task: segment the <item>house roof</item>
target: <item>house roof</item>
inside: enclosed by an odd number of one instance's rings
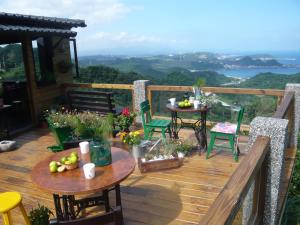
[[[27,15],[7,13],[3,12],[0,12],[0,34],[7,36],[7,35],[12,36],[20,34],[21,35],[28,35],[32,36],[41,35],[56,35],[61,36],[72,37],[76,36],[76,32],[71,30],[72,28],[81,27],[87,27],[84,20],[62,18]]]

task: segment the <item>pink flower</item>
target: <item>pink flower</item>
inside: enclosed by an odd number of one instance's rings
[[[131,116],[130,115],[130,111],[128,107],[124,108],[123,107],[122,114],[123,115],[127,117]]]

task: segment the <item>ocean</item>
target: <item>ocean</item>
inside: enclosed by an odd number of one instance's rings
[[[264,73],[269,72],[281,74],[292,75],[290,74],[300,73],[300,52],[277,52],[273,53],[270,53],[275,59],[285,66],[286,67],[274,67],[266,68],[268,67],[260,68],[252,68],[230,69],[225,69],[217,70],[218,73],[223,74],[227,76],[246,78],[252,77],[260,73]]]

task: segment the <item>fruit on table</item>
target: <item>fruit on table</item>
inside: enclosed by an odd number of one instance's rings
[[[62,172],[66,170],[66,166],[64,165],[61,166],[57,168],[57,172]]]
[[[72,152],[69,156],[65,156],[61,158],[59,162],[55,161],[51,161],[49,164],[49,170],[51,173],[62,172],[68,169],[73,169],[77,167],[78,165],[78,161],[79,161],[77,152]]]
[[[182,108],[186,107],[190,107],[193,105],[188,101],[190,100],[185,99],[187,100],[182,101],[178,103],[178,106]]]
[[[57,172],[58,170],[58,169],[57,165],[53,165],[49,167],[50,172],[53,173]]]
[[[67,159],[67,157],[62,157],[60,161],[63,165]]]
[[[52,161],[49,163],[49,167],[52,167],[57,166],[57,162],[56,161]]]
[[[78,156],[77,152],[73,152],[69,155],[72,157],[73,156],[79,157]]]

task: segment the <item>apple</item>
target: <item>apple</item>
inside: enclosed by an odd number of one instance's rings
[[[58,165],[54,165],[54,164],[50,166],[49,169],[51,173],[53,173],[57,172],[58,167],[56,166]]]
[[[75,156],[78,157],[78,156],[77,152],[73,152],[69,155],[71,156]]]
[[[57,162],[56,161],[52,161],[49,163],[49,167],[53,167],[56,166],[57,168]]]
[[[68,165],[72,164],[70,160],[68,160],[70,159],[66,160],[64,164],[67,165]]]
[[[71,156],[70,156],[68,161],[72,164],[76,163],[78,159],[77,156],[73,156],[75,155]]]
[[[62,157],[60,161],[62,164],[65,164],[65,161],[68,159],[66,157]]]
[[[180,102],[178,103],[179,107],[184,107],[185,102],[184,104],[184,102]]]

